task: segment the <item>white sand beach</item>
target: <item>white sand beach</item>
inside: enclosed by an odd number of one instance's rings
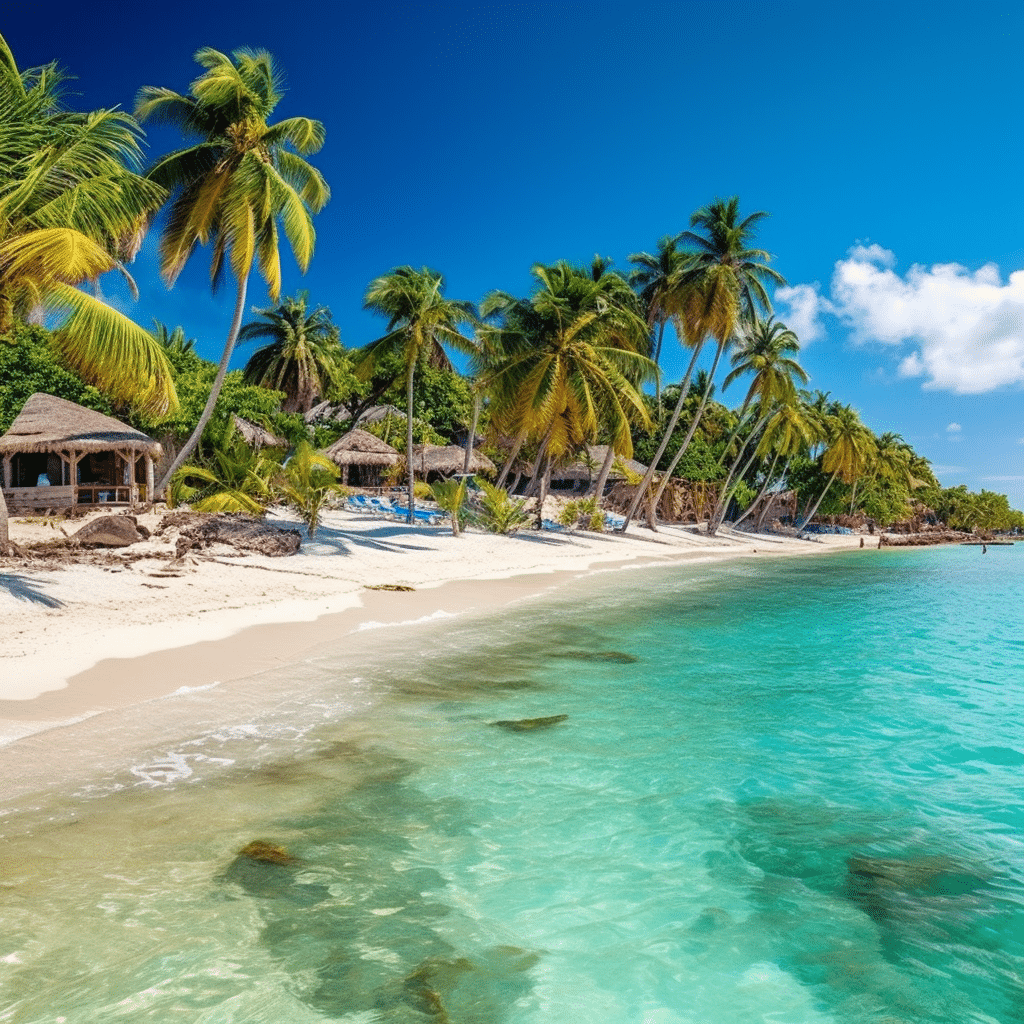
[[[809,540],[730,533],[711,539],[680,527],[632,528],[627,535],[527,530],[508,537],[470,530],[457,539],[444,527],[412,526],[345,511],[329,512],[312,542],[300,525],[279,514],[272,521],[303,532],[301,552],[281,559],[210,548],[173,562],[174,533],[125,548],[130,559],[112,552],[99,562],[44,568],[10,562],[0,571],[0,609],[5,625],[0,683],[0,742],[5,766],[19,768],[32,761],[42,773],[50,751],[72,741],[56,730],[106,712],[135,708],[168,695],[226,684],[302,658],[304,652],[340,637],[361,635],[364,649],[373,624],[427,623],[441,616],[493,608],[568,584],[581,573],[646,565],[815,554],[860,547],[858,536],[829,536]],[[43,520],[12,520],[11,539],[22,545],[55,538],[55,528]],[[138,521],[155,530],[163,514],[149,513]],[[0,797],[11,791],[11,771],[6,771]],[[414,588],[409,592],[369,589],[395,585]]]

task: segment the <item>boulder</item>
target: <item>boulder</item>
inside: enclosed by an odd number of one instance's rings
[[[85,546],[110,547],[125,547],[148,537],[148,532],[140,532],[135,517],[128,515],[107,515],[91,520],[73,535],[73,539]]]

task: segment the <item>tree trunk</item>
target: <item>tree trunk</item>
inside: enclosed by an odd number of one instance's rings
[[[8,510],[2,490],[0,488],[0,555],[10,555],[9,522]]]
[[[514,462],[518,457],[526,438],[526,432],[524,428],[519,433],[514,443],[513,448],[497,480],[496,485],[498,489],[502,488]]]
[[[555,424],[553,420],[549,428],[540,445],[532,471],[531,477],[524,493],[525,496],[529,497],[537,490],[541,481],[541,470],[545,463],[545,459],[550,441],[554,431]]]
[[[211,391],[198,423],[191,435],[157,485],[153,498],[162,497],[173,475],[191,454],[197,445],[212,415],[224,381],[239,332],[244,311],[248,277],[248,271],[238,282],[235,308],[230,330]]]
[[[407,408],[406,451],[407,471],[407,500],[408,504],[407,523],[412,526],[414,519],[415,498],[414,485],[414,471],[413,430],[415,360],[410,360],[408,365],[406,378]]]
[[[755,528],[758,533],[763,529],[767,514],[771,507],[769,502],[759,515]],[[791,456],[787,461],[780,476],[780,481],[785,481],[788,476],[788,471],[792,460]]]
[[[593,490],[593,493],[599,504],[603,496],[608,477],[610,473],[615,456],[615,452],[613,446],[609,444],[604,462],[602,466]]]
[[[474,441],[481,408],[482,397],[478,391],[474,396],[472,420],[467,438],[463,472],[465,474],[469,474],[472,458]]]
[[[708,378],[708,382],[699,405],[684,441],[672,461],[655,492],[652,507],[656,509],[659,501],[675,469],[688,448],[698,426],[714,383],[714,375],[716,371],[721,357],[725,349],[725,342],[720,342],[716,350],[716,354]],[[656,523],[649,523],[652,529],[656,529]]]
[[[776,453],[766,473],[764,483],[761,489],[750,504],[745,512],[735,521],[734,526],[737,526],[748,517],[751,511],[755,508],[757,504],[766,494],[771,484],[773,477],[774,469],[779,457],[779,453]]]
[[[748,440],[744,443],[731,466],[721,490],[718,502],[708,525],[708,536],[714,536],[723,519],[726,512],[728,503],[739,482],[746,474],[757,455],[756,447],[740,472],[736,484],[729,490],[736,475],[736,471],[749,443],[763,427],[769,418],[769,414],[765,414],[754,427]]]
[[[816,513],[818,508],[827,492],[838,475],[838,470],[833,473],[825,487],[819,496],[812,509],[803,518],[803,525],[809,523]]]
[[[702,346],[695,347],[694,352],[681,385],[680,395],[658,449],[627,511],[624,524],[619,528],[619,532],[625,532],[642,501],[645,493],[649,487],[657,470],[657,466],[665,451],[682,412],[683,405],[687,396],[694,367]]]

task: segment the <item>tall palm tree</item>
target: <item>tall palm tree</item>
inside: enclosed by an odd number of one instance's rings
[[[155,419],[178,409],[168,360],[151,334],[79,286],[115,269],[135,287],[121,260],[133,258],[141,239],[141,226],[163,199],[163,190],[134,173],[140,157],[138,125],[126,114],[105,109],[82,115],[65,108],[60,97],[61,72],[53,65],[21,72],[5,40],[0,35],[0,334],[19,321],[49,315],[59,319],[50,341],[64,362],[84,379],[104,391],[116,405],[131,405]],[[9,550],[8,510],[0,491],[0,553]]]
[[[658,332],[653,357],[656,364],[660,362],[665,327],[671,318],[679,313],[679,283],[681,272],[687,258],[677,247],[677,237],[665,236],[658,240],[656,254],[642,252],[630,255],[628,260],[635,265],[629,276],[630,282],[638,291],[646,312],[649,329]]]
[[[307,309],[308,293],[304,291],[293,297],[286,297],[275,307],[254,311],[263,319],[243,325],[237,338],[241,342],[266,338],[270,343],[259,349],[251,356],[244,369],[245,382],[283,392],[287,397],[281,408],[286,412],[308,412],[317,397],[325,397],[344,369],[344,351],[341,346],[338,329],[332,321],[330,310],[323,306]]]
[[[534,479],[544,481],[549,459],[595,440],[603,430],[615,450],[627,456],[632,454],[631,428],[634,423],[649,424],[647,409],[639,390],[640,382],[654,378],[656,367],[646,354],[650,338],[637,299],[624,278],[602,266],[589,273],[565,263],[535,266],[531,269],[537,285],[530,299],[517,299],[504,293],[494,293],[485,300],[483,311],[502,315],[508,355],[489,377],[496,422],[513,427],[519,444],[528,435],[539,440]]]
[[[875,444],[874,435],[861,421],[856,411],[848,405],[839,405],[826,417],[824,426],[827,446],[821,457],[821,468],[831,475],[810,511],[803,518],[805,523],[811,521],[832,484],[838,478],[848,484],[853,484],[857,478],[863,474],[870,462]]]
[[[416,269],[404,265],[372,281],[364,298],[364,308],[388,318],[387,333],[364,348],[356,357],[355,368],[360,377],[369,378],[380,359],[399,356],[405,365],[407,406],[406,415],[406,452],[408,499],[408,523],[413,523],[415,506],[414,485],[413,433],[415,371],[421,361],[450,368],[444,346],[472,355],[475,349],[473,341],[458,330],[461,325],[476,323],[476,311],[471,303],[446,298],[443,294],[444,280],[441,274],[428,268]]]
[[[205,71],[192,83],[187,97],[165,88],[144,87],[137,96],[136,117],[177,126],[190,144],[158,160],[148,171],[149,179],[167,189],[173,197],[161,240],[161,273],[168,286],[173,285],[198,244],[212,244],[211,283],[216,289],[227,264],[237,284],[234,313],[212,390],[196,428],[156,488],[161,492],[177,468],[189,457],[211,417],[240,331],[250,273],[256,263],[273,302],[278,300],[281,288],[279,229],[283,230],[300,270],[306,271],[314,250],[315,238],[311,214],[323,208],[330,194],[322,175],[302,157],[320,150],[326,133],[321,122],[304,117],[291,117],[272,124],[268,120],[282,96],[281,77],[269,52],[238,49],[230,57],[207,47],[196,52],[195,59]]]
[[[769,316],[767,320],[758,317],[748,326],[731,358],[732,369],[723,382],[723,391],[734,381],[749,374],[751,381],[737,416],[737,422],[722,454],[723,459],[743,426],[752,403],[762,408],[767,407],[775,397],[796,381],[806,384],[809,378],[797,361],[791,357],[801,349],[796,334],[780,322]]]
[[[680,317],[684,335],[693,348],[712,337],[717,343],[709,378],[712,383],[722,356],[735,337],[742,321],[752,321],[759,311],[771,312],[771,302],[765,286],[786,284],[784,278],[768,265],[772,257],[766,251],[751,247],[757,226],[768,214],[760,210],[740,220],[738,197],[723,200],[717,199],[691,216],[690,228],[678,237],[690,247],[690,256],[679,275]],[[710,395],[710,389],[706,389],[687,435],[655,492],[650,508],[655,508],[671,476],[692,440]],[[660,454],[648,471],[626,516],[626,527],[638,508],[654,475]]]
[[[84,380],[101,388],[115,402],[157,418],[178,408],[168,362],[150,333],[77,285],[96,282],[101,275],[116,269],[135,287],[123,264],[137,253],[145,220],[161,205],[165,192],[135,172],[141,158],[139,127],[129,115],[110,109],[81,114],[64,108],[60,94],[61,72],[53,65],[20,73],[6,42],[0,36],[0,334],[17,322],[49,315],[59,319],[51,341],[63,361]]]
[[[154,320],[153,335],[164,350],[175,353],[183,354],[195,351],[195,339],[187,338],[183,327],[177,326],[170,331],[161,321]]]

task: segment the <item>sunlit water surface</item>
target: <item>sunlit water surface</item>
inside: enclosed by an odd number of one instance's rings
[[[254,681],[282,699],[250,720],[180,736],[128,770],[8,813],[0,822],[0,1022],[323,1022],[426,1024],[816,1024],[1024,1022],[1024,645],[1020,630],[1024,545],[1011,548],[901,551],[602,574],[500,613],[379,632],[380,660],[357,664],[341,649]],[[256,838],[283,847],[292,860],[279,865],[236,855]],[[565,715],[559,722],[519,732],[494,722]]]

